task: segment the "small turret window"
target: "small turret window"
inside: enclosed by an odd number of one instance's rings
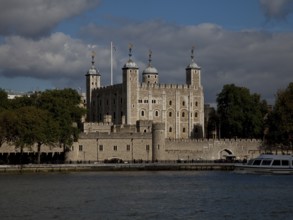
[[[157,111],[155,111],[155,116],[158,117],[159,116],[159,112]]]

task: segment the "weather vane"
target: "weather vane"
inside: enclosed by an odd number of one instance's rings
[[[151,63],[152,59],[151,58],[152,54],[152,50],[150,48],[149,51],[149,66],[151,66]]]
[[[94,59],[96,55],[96,52],[92,50],[92,55],[91,53],[92,59],[92,65],[94,65]]]
[[[130,42],[129,45],[129,59],[131,59],[132,53],[132,48],[133,46]]]
[[[192,46],[191,53],[191,58],[193,61],[194,57],[194,50],[195,46]]]

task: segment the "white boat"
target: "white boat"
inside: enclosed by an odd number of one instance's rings
[[[241,164],[235,165],[235,170],[236,172],[245,173],[250,173],[271,174],[293,174],[293,156],[291,155],[279,155],[267,154],[263,154],[258,157],[254,159],[249,160],[246,164]]]

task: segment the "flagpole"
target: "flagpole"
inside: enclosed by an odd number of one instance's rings
[[[113,44],[111,40],[111,59],[110,57],[111,61],[111,85],[113,85],[113,54],[112,50],[113,48]]]

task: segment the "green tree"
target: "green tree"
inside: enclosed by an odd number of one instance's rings
[[[62,90],[48,90],[38,95],[36,99],[36,105],[40,108],[48,110],[52,115],[52,116],[57,122],[59,126],[59,133],[58,135],[60,144],[63,148],[65,152],[70,145],[78,138],[79,131],[78,127],[81,123],[81,118],[85,113],[85,109],[80,107],[80,103],[81,99],[79,94],[75,90],[71,89],[64,89]]]
[[[17,115],[15,111],[7,110],[3,110],[5,111],[0,112],[0,137],[1,143],[0,147],[4,142],[10,143],[14,142],[15,138],[16,133],[17,135],[16,124],[18,120]]]
[[[9,104],[9,108],[12,109],[17,109],[23,107],[31,106],[35,106],[35,98],[33,95],[32,97],[30,96],[24,95],[26,96],[16,97],[15,98],[10,100]]]
[[[15,144],[15,146],[21,150],[21,155],[22,155],[24,147],[30,147],[37,144],[38,152],[37,162],[40,163],[41,147],[44,144],[53,146],[58,140],[58,125],[54,122],[52,117],[47,111],[31,106],[26,106],[15,110],[8,118],[7,125],[9,129],[7,129],[10,136],[6,139]]]
[[[214,109],[212,109],[209,114],[207,125],[207,138],[214,138],[217,133],[218,135],[219,129],[219,117],[216,110]]]
[[[270,147],[283,146],[292,148],[293,138],[293,82],[291,82],[286,89],[278,91],[276,98],[275,104],[273,110],[269,113],[267,123],[268,129],[268,133],[266,136],[266,142]]]
[[[222,90],[217,97],[217,109],[219,118],[220,134],[220,138],[262,138],[263,134],[264,124],[264,116],[267,111],[267,106],[266,102],[260,100],[260,95],[256,94],[250,94],[250,91],[246,88],[242,87],[238,87],[233,84],[225,85]]]
[[[3,111],[3,110],[8,108],[8,94],[2,89],[0,89],[0,112]]]

